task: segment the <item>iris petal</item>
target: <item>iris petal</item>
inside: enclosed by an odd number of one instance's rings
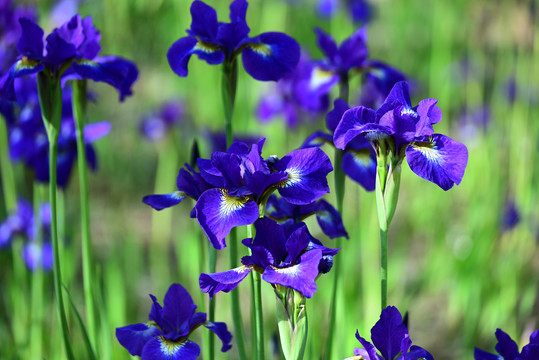
[[[330,238],[345,237],[348,239],[348,235],[346,230],[342,221],[341,215],[339,213],[334,207],[324,200],[320,200],[317,205],[316,215],[318,223],[323,232]]]
[[[376,352],[376,350],[374,346],[369,342],[365,339],[360,336],[358,331],[356,329],[356,335],[355,335],[359,342],[361,343],[368,355],[368,360],[379,360],[380,358]],[[359,356],[360,352],[359,350],[357,353]],[[356,354],[355,350],[353,354]]]
[[[105,121],[86,125],[84,128],[84,139],[85,143],[89,143],[97,140],[105,136],[110,132],[111,126],[109,122]]]
[[[188,68],[187,68],[191,55],[197,54],[199,58],[210,64],[221,64],[224,60],[224,54],[219,46],[200,40],[194,37],[188,36],[177,40],[169,49],[167,53],[167,59],[172,70],[180,77],[186,77],[188,73]]]
[[[120,97],[120,101],[123,101],[126,96],[132,95],[132,86],[138,77],[138,70],[135,64],[130,61],[116,57],[100,57],[102,58],[97,58],[92,61],[88,60],[79,60],[73,61],[72,66],[73,70],[82,78],[86,79],[90,79],[97,82],[104,82],[114,87],[118,92]]]
[[[201,291],[209,294],[211,299],[217,293],[221,291],[227,292],[227,293],[236,288],[239,283],[252,271],[245,266],[241,266],[224,272],[210,274],[202,273],[199,278],[199,283]]]
[[[34,58],[40,58],[43,54],[43,39],[44,31],[36,24],[28,18],[23,17],[18,20],[21,26],[21,35],[18,41],[17,45],[17,49],[20,54]]]
[[[501,329],[497,329],[495,333],[498,342],[495,347],[496,351],[506,360],[514,360],[519,354],[518,345],[512,340],[510,336]]]
[[[243,64],[247,73],[257,80],[264,81],[276,81],[295,70],[300,58],[300,48],[298,43],[291,37],[282,33],[274,32],[268,32],[251,39],[242,52],[242,56]]]
[[[222,342],[222,346],[221,351],[224,352],[228,351],[232,347],[230,344],[232,337],[231,333],[229,332],[225,323],[223,322],[207,322],[203,325],[216,334]]]
[[[394,359],[400,351],[402,339],[409,333],[406,327],[402,322],[402,316],[396,307],[392,306],[389,306],[382,311],[379,320],[371,330],[371,338],[373,343],[380,352],[384,359]]]
[[[467,164],[468,156],[468,152],[466,146],[442,134],[435,134],[428,138],[420,138],[418,142],[413,143],[406,148],[406,157],[411,170],[419,176],[436,184],[445,190],[450,189],[455,184],[460,184]]]
[[[388,127],[382,126],[376,123],[376,116],[374,110],[361,106],[345,111],[341,120],[335,130],[334,137],[335,146],[340,149],[344,150],[350,141],[362,134],[370,141],[389,136],[392,132]]]
[[[474,353],[474,359],[477,360],[500,360],[501,358],[500,356],[493,354],[477,348],[475,348]]]
[[[331,63],[335,63],[335,58],[338,54],[338,49],[337,45],[332,37],[324,32],[321,28],[315,28],[317,39],[317,43],[318,47],[322,50],[325,56],[329,59]]]
[[[194,1],[191,6],[190,11],[192,19],[191,28],[188,32],[190,35],[198,37],[206,41],[210,41],[215,40],[216,34],[217,36],[218,26],[217,14],[215,9],[201,1]]]
[[[170,207],[174,206],[182,202],[186,197],[185,193],[178,191],[167,194],[162,194],[148,195],[144,197],[142,201],[156,210],[161,210]]]
[[[116,328],[116,336],[120,344],[129,351],[130,354],[134,356],[141,356],[144,345],[150,340],[161,334],[161,331],[155,326],[142,323],[130,325],[124,327]]]
[[[300,205],[308,204],[318,199],[329,192],[326,176],[334,170],[328,157],[323,151],[318,148],[308,148],[296,150],[288,154],[277,162],[272,169],[288,173],[288,179],[284,181],[278,191],[285,200],[293,204]]]
[[[424,349],[418,346],[413,345],[412,347],[411,345],[410,351],[404,356],[404,360],[434,360],[433,356],[427,351]]]
[[[190,330],[190,321],[194,314],[197,307],[193,302],[192,298],[185,288],[179,284],[175,283],[170,286],[165,295],[163,303],[163,309],[162,318],[167,324],[169,334],[164,334],[165,337],[170,334],[174,337],[174,341],[177,338],[187,336]]]
[[[200,353],[200,347],[195,343],[188,340],[180,342],[174,342],[166,339],[161,336],[153,338],[147,342],[143,349],[141,356],[141,360],[195,360]]]
[[[198,200],[195,206],[197,220],[212,244],[218,250],[226,247],[225,238],[233,227],[252,224],[258,217],[259,211],[256,203],[248,197],[233,197],[228,195],[225,189],[211,189],[204,192]]]
[[[377,165],[376,158],[371,149],[362,149],[358,150],[349,150],[344,153],[342,163],[342,168],[345,174],[358,183],[367,191],[373,191],[375,187],[376,169]]]

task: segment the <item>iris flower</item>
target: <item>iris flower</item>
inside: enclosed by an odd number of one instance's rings
[[[189,360],[196,359],[200,352],[199,346],[188,338],[193,331],[202,325],[218,335],[223,344],[221,351],[226,353],[231,347],[230,342],[232,337],[225,323],[206,321],[206,313],[195,312],[197,307],[193,302],[189,292],[179,284],[171,284],[164,298],[163,307],[158,303],[156,297],[150,294],[153,303],[149,316],[149,322],[130,325],[116,329],[116,336],[120,344],[128,350],[131,355],[140,356],[142,360]]]
[[[429,352],[418,346],[413,345],[409,335],[407,327],[403,324],[402,317],[397,308],[393,306],[389,306],[382,311],[379,321],[375,324],[371,330],[371,336],[372,344],[363,338],[356,331],[356,337],[364,348],[354,348],[354,353],[355,357],[349,358],[347,360],[359,359],[370,360],[417,360],[422,359],[429,360],[433,360],[432,356]]]
[[[99,44],[101,35],[93,25],[90,16],[82,19],[80,15],[75,15],[66,23],[55,29],[46,38],[44,45],[43,41],[44,31],[33,21],[24,17],[19,19],[22,30],[17,46],[19,57],[9,70],[0,80],[0,96],[10,100],[15,100],[14,79],[24,76],[44,71],[52,78],[75,79],[89,79],[108,83],[118,90],[121,102],[127,96],[132,94],[131,87],[138,76],[138,70],[132,62],[116,57],[97,57],[101,48]]]
[[[317,288],[315,280],[320,273],[328,273],[333,263],[333,257],[340,249],[332,249],[324,247],[320,242],[311,236],[305,224],[300,223],[285,227],[281,226],[269,218],[260,218],[255,223],[256,234],[254,239],[249,238],[242,241],[243,244],[251,249],[251,255],[242,258],[242,266],[224,272],[211,274],[201,274],[199,280],[200,287],[202,291],[209,294],[211,298],[220,291],[229,292],[235,288],[252,270],[262,273],[261,279],[275,286],[282,286],[296,290],[308,298],[312,297]]]
[[[534,360],[539,359],[539,330],[534,331],[530,336],[530,342],[522,348],[522,352],[519,352],[518,347],[514,340],[512,340],[510,336],[501,329],[497,329],[495,333],[498,342],[495,348],[496,352],[500,355],[493,354],[477,348],[475,348],[474,355],[475,360]]]
[[[399,163],[406,157],[411,170],[419,176],[436,184],[446,191],[456,184],[460,184],[467,164],[468,154],[466,146],[442,134],[434,133],[432,126],[442,120],[442,112],[436,105],[437,99],[426,99],[419,102],[418,106],[412,107],[410,100],[407,82],[400,82],[395,85],[382,106],[377,111],[361,106],[345,111],[335,131],[334,142],[337,148],[344,149],[354,139],[361,134],[376,147],[381,143],[386,144],[395,158]]]
[[[247,73],[257,80],[266,81],[275,81],[294,70],[299,60],[300,54],[300,47],[294,39],[282,33],[276,32],[267,32],[254,37],[249,37],[249,28],[245,20],[248,4],[246,0],[234,0],[230,6],[230,23],[218,22],[216,12],[213,8],[201,1],[192,2],[191,9],[192,22],[191,28],[187,30],[188,36],[179,39],[172,45],[167,54],[168,61],[172,69],[178,76],[185,77],[188,73],[188,63],[191,56],[195,54],[201,59],[213,65],[225,62],[231,63],[241,52],[243,64]]]

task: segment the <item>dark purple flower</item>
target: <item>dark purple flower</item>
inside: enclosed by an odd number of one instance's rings
[[[7,218],[0,225],[0,247],[4,247],[10,245],[13,240],[17,235],[27,239],[33,239],[35,234],[34,223],[33,205],[23,198],[19,198],[17,202],[16,212]]]
[[[381,144],[392,152],[396,164],[406,157],[411,170],[419,176],[435,183],[443,189],[448,190],[455,184],[459,185],[467,165],[468,153],[466,146],[444,135],[434,133],[432,126],[440,121],[442,117],[441,111],[436,105],[437,99],[426,99],[419,102],[418,106],[412,108],[410,100],[407,82],[400,82],[395,85],[382,106],[376,111],[361,106],[345,111],[334,133],[334,143],[337,148],[343,149],[361,133],[377,150]]]
[[[213,8],[201,1],[192,2],[191,9],[192,22],[191,28],[187,30],[188,36],[179,39],[169,49],[167,57],[172,70],[179,76],[183,77],[187,76],[189,59],[193,54],[210,64],[231,63],[241,52],[244,67],[248,74],[257,80],[266,81],[275,81],[294,70],[299,60],[300,54],[300,47],[294,39],[282,33],[274,32],[264,33],[252,38],[248,36],[250,30],[245,20],[248,4],[246,0],[234,0],[230,6],[230,23],[218,22],[216,12]]]
[[[232,337],[225,323],[206,321],[206,313],[196,312],[196,308],[189,293],[179,284],[172,284],[165,295],[163,307],[158,303],[156,298],[150,294],[153,303],[149,316],[149,322],[125,326],[116,329],[116,336],[120,344],[134,356],[140,356],[142,360],[187,360],[196,359],[200,352],[199,346],[188,338],[196,328],[203,326],[215,333],[223,343],[221,351],[226,353],[231,347],[230,342]]]
[[[534,360],[539,359],[539,330],[534,331],[530,336],[530,342],[522,348],[521,352],[518,351],[518,346],[513,339],[501,329],[497,329],[495,333],[498,342],[495,347],[496,351],[499,355],[493,354],[477,348],[475,348],[474,356],[475,360]]]
[[[140,123],[140,130],[143,136],[150,141],[154,142],[163,139],[168,134],[170,130],[180,122],[185,115],[185,106],[182,100],[170,100],[161,105],[159,110],[144,115]]]
[[[371,336],[372,344],[362,337],[356,331],[356,337],[364,348],[354,348],[354,354],[358,359],[373,360],[433,360],[432,356],[429,352],[418,346],[413,345],[409,335],[407,327],[403,324],[403,320],[401,315],[397,308],[393,306],[389,306],[382,311],[379,321],[375,324],[371,330]],[[355,357],[348,359],[356,359]]]
[[[511,200],[506,202],[504,210],[502,222],[502,226],[503,230],[510,230],[516,226],[520,221],[520,213],[514,201]]]
[[[38,25],[28,18],[20,18],[19,21],[22,29],[22,33],[17,44],[19,55],[18,59],[0,80],[0,96],[9,100],[15,100],[14,81],[17,78],[46,70],[52,77],[67,79],[91,79],[95,81],[103,81],[115,87],[119,91],[121,101],[127,96],[132,94],[131,88],[138,75],[138,70],[132,62],[116,57],[97,57],[100,50],[100,33],[93,26],[92,21],[89,17],[82,19],[80,15],[75,15],[67,22],[47,36],[45,45],[43,41],[44,32]]]
[[[316,290],[315,280],[320,273],[328,272],[332,263],[332,258],[340,249],[332,249],[324,247],[320,242],[312,237],[304,223],[300,223],[285,227],[281,226],[269,218],[259,218],[255,223],[256,234],[254,239],[245,239],[242,243],[251,249],[251,255],[242,258],[242,266],[228,271],[212,274],[201,274],[199,280],[200,287],[202,291],[209,294],[211,298],[219,291],[230,292],[253,270],[262,273],[262,279],[274,286],[283,286],[294,289],[303,294],[306,298],[311,298]]]
[[[35,8],[31,6],[15,6],[14,2],[10,0],[1,0],[0,3],[0,75],[2,75],[11,65],[17,58],[16,46],[22,30],[18,20],[21,17],[25,17],[34,20],[37,18],[36,14],[37,12]]]

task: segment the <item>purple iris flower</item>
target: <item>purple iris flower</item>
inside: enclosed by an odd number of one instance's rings
[[[183,102],[179,100],[172,100],[165,102],[157,112],[152,112],[144,115],[140,123],[140,130],[143,136],[150,141],[155,142],[163,139],[171,130],[175,126],[180,122],[185,115],[185,106]]]
[[[278,198],[274,193],[269,198],[267,202],[265,215],[281,224],[294,223],[298,223],[303,221],[310,216],[315,215],[319,225],[323,232],[330,238],[344,237],[348,238],[348,234],[345,228],[340,213],[329,203],[322,199],[316,201],[310,204],[304,205],[294,205],[286,201],[282,198]]]
[[[113,86],[118,90],[121,102],[127,96],[132,94],[131,88],[138,76],[138,71],[134,63],[117,57],[97,57],[101,48],[99,43],[101,38],[99,31],[94,27],[90,16],[82,19],[80,15],[75,15],[67,22],[47,36],[45,44],[43,42],[44,31],[29,18],[20,18],[19,21],[22,29],[22,33],[17,44],[19,55],[18,59],[0,80],[0,96],[10,100],[15,100],[14,79],[38,72],[45,71],[55,78],[63,77],[64,81],[68,79],[88,79],[105,82]]]
[[[36,82],[30,79],[19,79],[16,84],[19,95],[18,104],[20,108],[19,116],[14,123],[8,123],[10,154],[13,161],[22,161],[34,171],[36,181],[48,183],[49,179],[49,146],[45,128],[42,119],[37,93]],[[76,129],[72,115],[71,102],[71,91],[63,91],[63,106],[61,127],[58,142],[57,177],[57,185],[64,189],[67,185],[77,156]],[[97,156],[91,143],[107,134],[111,125],[107,122],[100,122],[84,126],[84,138],[86,145],[86,159],[92,171],[97,168]]]
[[[343,115],[334,133],[334,143],[337,148],[343,149],[361,133],[377,150],[380,143],[385,144],[399,163],[406,157],[411,170],[419,176],[436,184],[446,191],[456,184],[460,184],[467,164],[468,154],[466,146],[444,135],[434,133],[432,126],[442,120],[442,112],[436,105],[437,99],[427,99],[420,101],[417,107],[411,106],[407,82],[400,82],[395,85],[382,106],[376,111],[362,106],[347,110]]]
[[[308,120],[314,120],[319,114],[326,113],[329,102],[329,94],[326,92],[321,92],[317,95],[310,90],[310,85],[304,74],[308,73],[312,70],[313,64],[304,53],[302,55],[298,65],[293,73],[287,75],[276,84],[273,91],[263,97],[259,102],[257,112],[258,117],[261,121],[266,122],[279,115],[283,116],[289,128],[296,128],[299,123]]]
[[[4,222],[0,224],[0,248],[10,245],[17,237],[21,237],[24,242],[22,256],[27,267],[32,271],[41,268],[47,271],[52,269],[53,263],[53,256],[52,247],[50,239],[50,223],[51,219],[50,212],[50,205],[47,203],[41,205],[40,210],[40,228],[36,230],[33,208],[29,202],[22,198],[18,198],[17,207],[15,213],[8,217]],[[40,243],[37,242],[37,231],[40,231],[41,239]]]
[[[530,336],[530,342],[522,348],[522,352],[519,352],[518,347],[514,340],[512,340],[510,336],[500,329],[496,329],[495,335],[498,341],[497,345],[495,346],[496,352],[500,355],[493,354],[477,348],[475,348],[474,355],[475,360],[534,360],[539,359],[539,330],[534,331]]]
[[[187,30],[188,36],[181,38],[174,43],[169,50],[167,56],[171,68],[178,76],[185,77],[188,73],[188,63],[191,56],[195,54],[201,59],[212,65],[224,63],[231,63],[241,52],[243,64],[247,73],[257,80],[266,81],[275,81],[294,70],[299,60],[300,54],[300,47],[294,39],[282,33],[276,32],[264,33],[252,38],[248,36],[250,30],[245,20],[248,4],[246,0],[234,0],[230,6],[230,23],[218,22],[216,12],[213,8],[201,1],[192,2],[191,9],[192,22],[191,28]]]
[[[21,33],[21,27],[18,21],[19,17],[26,17],[34,20],[37,18],[35,7],[15,6],[14,2],[10,0],[0,0],[0,75],[10,67],[17,57],[16,45]]]
[[[376,167],[377,169],[376,155],[374,150],[366,139],[360,133],[357,136],[349,141],[344,148],[344,151],[341,168],[346,175],[359,184],[367,191],[372,191],[375,189]],[[326,126],[330,133],[322,131],[316,131],[305,140],[302,147],[322,146],[326,143],[335,146],[333,139],[335,131],[339,122],[343,115],[349,108],[346,102],[341,99],[336,99],[334,103],[334,109],[329,112],[326,117]]]
[[[367,35],[366,26],[362,26],[339,46],[329,34],[327,34],[319,28],[314,29],[317,35],[317,44],[322,51],[325,57],[324,59],[314,62],[311,71],[304,74],[304,79],[309,85],[309,92],[304,94],[307,98],[311,94],[319,94],[328,93],[334,85],[343,79],[347,79],[357,72],[363,73],[363,81],[370,81],[385,98],[393,85],[397,82],[405,79],[404,75],[397,70],[379,61],[368,59],[369,51],[367,45]]]
[[[256,234],[254,239],[249,238],[242,241],[243,244],[251,249],[251,255],[242,258],[242,266],[224,272],[211,274],[201,274],[199,280],[200,287],[202,291],[209,294],[211,299],[218,291],[230,292],[253,270],[262,273],[262,279],[275,287],[282,286],[294,289],[301,293],[308,298],[312,297],[317,288],[315,280],[320,273],[326,273],[330,270],[333,263],[333,257],[339,250],[324,247],[319,241],[312,237],[304,223],[298,223],[291,226],[281,226],[271,219],[267,218],[259,218],[255,223]]]
[[[165,295],[163,306],[159,304],[155,296],[149,294],[153,302],[149,317],[149,322],[130,325],[116,329],[116,336],[120,344],[134,356],[140,356],[142,360],[189,360],[196,359],[200,353],[199,345],[187,338],[199,327],[204,326],[216,334],[223,343],[221,351],[226,353],[231,347],[230,343],[232,336],[223,322],[211,322],[206,320],[206,313],[196,312],[196,307],[188,291],[179,284],[172,284]]]
[[[213,152],[210,159],[198,159],[199,173],[181,170],[178,179],[178,191],[170,194],[146,196],[142,201],[158,210],[178,204],[187,196],[197,199],[193,214],[195,214],[200,225],[215,248],[220,249],[226,247],[225,238],[233,227],[252,224],[259,216],[259,205],[264,203],[273,191],[277,191],[287,202],[297,205],[307,205],[317,200],[329,191],[326,176],[333,170],[330,160],[322,150],[315,148],[295,150],[280,159],[274,156],[265,160],[261,155],[265,139],[263,137],[259,142],[250,146],[241,142],[234,142],[226,152]]]
[[[368,2],[364,0],[318,0],[317,7],[317,11],[320,16],[326,18],[332,17],[337,11],[341,2],[345,2],[347,12],[352,18],[355,23],[366,23],[370,20],[372,11],[370,6]]]
[[[356,359],[373,360],[433,360],[432,356],[429,352],[418,346],[413,345],[409,335],[407,327],[403,323],[402,317],[398,309],[393,306],[389,306],[382,311],[379,321],[371,328],[371,336],[372,344],[363,338],[356,331],[356,337],[364,348],[354,348],[354,353],[355,357],[347,359],[348,360]]]

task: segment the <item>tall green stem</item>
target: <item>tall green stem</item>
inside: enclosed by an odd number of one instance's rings
[[[31,278],[31,315],[30,335],[29,358],[32,359],[38,359],[43,353],[42,341],[44,320],[43,315],[44,299],[43,301],[44,272],[42,266],[42,262],[40,261],[37,268],[34,271]],[[40,216],[40,211],[43,197],[41,194],[41,187],[36,183],[34,186],[34,210],[35,228],[37,228],[35,242],[38,247],[43,248],[42,227],[42,220]]]
[[[75,80],[73,84],[72,102],[73,114],[76,126],[76,136],[78,156],[78,165],[80,189],[81,225],[83,286],[86,309],[86,319],[88,332],[91,343],[95,349],[97,337],[97,332],[95,306],[93,295],[93,256],[90,229],[89,206],[88,185],[86,165],[86,149],[84,137],[84,126],[86,121],[87,111],[87,84],[86,80]]]
[[[256,360],[265,360],[264,349],[264,342],[263,319],[262,297],[261,294],[261,274],[255,271],[252,271],[253,289],[254,320],[255,336],[255,344],[256,348],[255,357]],[[254,235],[254,224],[252,224],[247,226],[248,231],[247,236],[253,239]]]
[[[231,304],[233,320],[235,335],[236,339],[238,339],[237,344],[239,359],[243,360],[247,359],[245,350],[245,346],[242,322],[242,318],[239,303],[239,291],[235,290],[231,292]],[[238,265],[237,252],[237,228],[233,228],[230,233],[230,264],[234,267]]]
[[[49,198],[51,210],[51,238],[53,249],[53,276],[58,316],[61,334],[63,341],[67,357],[70,360],[74,359],[73,353],[69,337],[69,331],[66,317],[62,291],[62,281],[59,250],[58,229],[57,198],[57,164],[58,142],[61,121],[62,107],[62,94],[61,90],[60,79],[52,77],[44,71],[38,73],[38,87],[41,112],[49,143]]]
[[[9,147],[8,142],[9,136],[8,136],[6,123],[0,115],[0,173],[6,213],[7,215],[16,208],[16,190],[12,164],[9,157]]]
[[[385,203],[384,194],[387,170],[385,164],[386,162],[378,156],[378,170],[376,178],[376,190],[375,188],[380,234],[380,270],[381,292],[381,310],[385,309],[387,306],[387,284],[388,278],[387,261],[388,239],[388,228],[386,204]]]
[[[215,273],[216,271],[217,251],[209,241],[208,243],[209,265],[209,273]],[[215,345],[214,347],[215,339],[215,335],[211,332],[209,339],[208,345],[209,353],[209,360],[213,360],[215,355]],[[215,298],[209,300],[209,309],[208,313],[209,321],[213,322],[215,319],[215,306],[216,308]]]

